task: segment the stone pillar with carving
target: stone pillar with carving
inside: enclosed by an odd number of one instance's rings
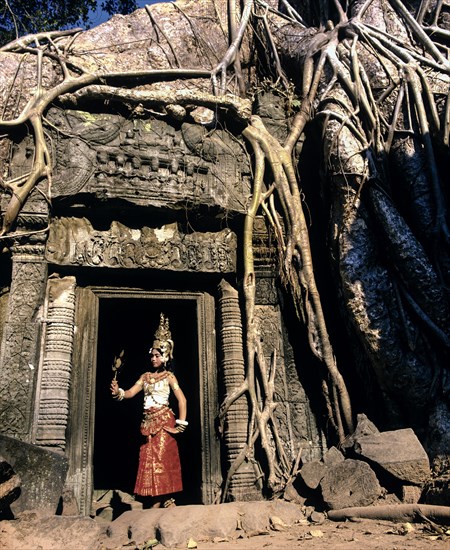
[[[48,279],[47,302],[45,322],[46,326],[43,355],[42,357],[36,402],[37,420],[35,430],[35,444],[53,451],[64,451],[66,443],[66,431],[69,415],[69,392],[71,373],[75,318],[75,293],[76,281],[74,277]]]
[[[44,299],[47,276],[47,264],[44,258],[44,244],[39,242],[34,244],[18,244],[12,247],[12,274],[8,308],[1,346],[0,357],[0,428],[3,434],[28,442],[32,442],[32,431],[34,404],[37,376],[37,364],[39,356],[39,346],[41,325],[39,311]]]
[[[270,364],[272,353],[276,352],[276,368],[274,400],[278,403],[273,415],[277,426],[279,438],[289,459],[294,461],[300,451],[302,459],[307,461],[322,458],[326,446],[324,434],[313,412],[311,404],[300,377],[300,369],[296,364],[293,347],[290,342],[280,305],[281,301],[277,289],[277,277],[278,273],[268,232],[263,218],[257,217],[255,221],[253,245],[254,249],[256,281],[255,316],[267,363]],[[301,368],[306,369],[302,363]]]
[[[245,375],[241,313],[239,305],[238,292],[227,281],[223,280],[219,283],[220,337],[221,358],[219,364],[225,397],[231,394],[244,383]],[[223,435],[227,466],[227,470],[232,465],[235,459],[246,444],[248,435],[248,418],[249,412],[247,399],[245,395],[235,401],[228,410],[225,418]],[[245,461],[236,472],[231,479],[226,500],[239,501],[257,500],[262,498],[260,488],[257,483],[257,475],[254,463],[250,461]]]

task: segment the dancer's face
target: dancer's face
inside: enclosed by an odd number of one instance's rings
[[[152,348],[150,351],[150,358],[152,366],[157,369],[163,365],[163,357],[160,350],[156,348]]]

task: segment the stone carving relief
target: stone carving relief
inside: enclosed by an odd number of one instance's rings
[[[324,451],[327,447],[324,433],[321,429],[312,408],[310,400],[308,397],[300,379],[297,364],[294,356],[292,347],[288,341],[286,333],[283,333],[285,354],[286,382],[289,391],[287,395],[287,400],[289,404],[291,417],[291,423],[294,439],[300,442],[302,449],[302,460],[308,461],[322,459]]]
[[[321,459],[325,442],[323,435],[319,429],[309,401],[296,369],[292,348],[286,338],[286,333],[282,327],[279,306],[267,305],[258,305],[255,309],[255,320],[257,324],[267,364],[269,366],[274,353],[277,359],[276,368],[274,397],[277,404],[274,415],[280,438],[283,443],[286,454],[291,460],[295,459],[300,447],[302,448],[302,460]]]
[[[278,306],[266,305],[257,305],[255,308],[255,321],[262,345],[267,367],[268,369],[273,367],[272,362],[276,360],[275,369],[275,376],[274,399],[277,403],[277,407],[274,411],[274,417],[277,427],[280,439],[283,443],[286,454],[291,460],[295,460],[295,455],[298,444],[294,438],[291,425],[291,413],[288,396],[288,391],[284,361],[284,350],[282,344],[282,339],[280,315]]]
[[[86,218],[57,218],[52,222],[46,248],[45,258],[52,263],[66,265],[79,265],[95,267],[126,268],[150,268],[182,271],[213,272],[225,273],[236,271],[236,251],[237,243],[236,236],[229,228],[215,233],[202,233],[182,234],[175,223],[158,228],[131,229],[120,223],[114,221],[108,231],[95,230]]]
[[[270,272],[269,274],[257,272],[256,283],[255,298],[257,305],[274,305],[278,303],[278,295],[274,277]]]
[[[280,142],[284,142],[289,132],[289,126],[286,114],[286,99],[274,93],[268,91],[264,91],[259,93],[256,99],[256,109],[257,113],[264,121],[264,123],[272,135],[276,137]]]
[[[191,124],[183,129],[157,118],[127,119],[119,115],[92,113],[78,111],[50,109],[47,118],[51,125],[46,129],[51,138],[53,165],[51,196],[55,198],[83,193],[101,199],[119,199],[145,206],[149,204],[168,207],[184,204],[216,205],[234,211],[243,212],[250,193],[250,170],[243,148],[223,130],[212,130],[205,134],[206,130],[200,125]],[[30,170],[33,148],[30,138],[26,138],[14,148],[10,175],[15,178]]]
[[[279,309],[278,306],[259,305],[255,307],[255,319],[261,338],[263,346],[264,354],[266,357],[270,358],[273,353],[276,353],[277,357],[282,357],[281,340],[281,333]]]
[[[3,331],[0,364],[1,368],[0,377],[2,381],[0,389],[0,424],[4,434],[13,436],[29,442],[33,413],[33,397],[35,388],[37,369],[37,346],[40,324],[38,316],[39,308],[42,302],[47,274],[47,265],[43,260],[43,245],[28,245],[14,247],[12,281],[9,297],[6,321]]]

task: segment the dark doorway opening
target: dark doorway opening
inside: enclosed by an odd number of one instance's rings
[[[183,492],[175,496],[178,504],[197,504],[202,502],[201,488],[202,480],[202,447],[201,443],[199,361],[196,300],[186,299],[160,299],[137,297],[100,298],[98,333],[93,471],[94,490],[105,490],[114,489],[133,494],[138,462],[139,448],[143,441],[139,430],[143,403],[143,391],[132,399],[118,402],[112,398],[109,387],[113,376],[112,366],[114,357],[124,349],[124,365],[118,373],[119,386],[126,389],[132,386],[149,366],[149,349],[162,312],[169,318],[171,331],[174,342],[174,371],[187,398],[189,427],[179,438],[179,444],[183,476]],[[172,408],[177,414],[176,399]]]

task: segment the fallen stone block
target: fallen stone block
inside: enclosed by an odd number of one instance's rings
[[[68,461],[65,456],[16,439],[8,436],[0,435],[0,453],[11,465],[21,480],[21,496],[11,504],[11,509],[14,515],[27,510],[39,510],[43,513],[55,514],[62,495],[68,467]]]
[[[69,550],[94,549],[99,547],[97,543],[102,532],[102,527],[93,519],[86,517],[67,517],[53,515],[49,516],[33,511],[22,512],[14,521],[5,522],[2,527],[2,539],[0,547],[10,550],[41,549],[58,549]],[[12,544],[7,546],[1,545],[4,539]]]
[[[15,472],[11,465],[0,455],[0,511],[6,510],[20,496],[21,486],[21,481],[19,476]]]
[[[285,501],[292,502],[298,504],[303,505],[305,501],[305,497],[301,496],[297,490],[294,486],[292,482],[288,483],[284,491],[283,497]]]
[[[351,435],[347,437],[343,444],[343,448],[346,450],[353,448],[355,440],[359,437],[367,435],[374,435],[380,433],[377,427],[369,420],[365,414],[357,414],[357,424],[355,430]]]
[[[403,485],[401,489],[401,501],[406,504],[414,504],[418,503],[421,497],[422,490],[419,486],[415,485]]]
[[[308,488],[314,490],[318,487],[325,474],[326,470],[326,466],[322,462],[318,461],[312,461],[310,462],[306,462],[302,467],[299,473],[300,477]]]
[[[408,428],[399,430],[383,432],[376,434],[359,436],[355,438],[354,450],[362,459],[366,460],[380,468],[381,470],[390,474],[396,479],[406,484],[417,485],[423,485],[430,477],[431,473],[429,459],[426,452],[412,429]]]
[[[329,509],[337,509],[358,506],[367,506],[373,503],[381,494],[381,488],[375,473],[367,463],[357,460],[347,459],[342,462],[328,468],[320,484],[322,492],[323,500]]]
[[[330,448],[324,453],[323,462],[325,466],[330,466],[334,464],[342,462],[345,458],[341,451],[335,447],[334,446]]]

